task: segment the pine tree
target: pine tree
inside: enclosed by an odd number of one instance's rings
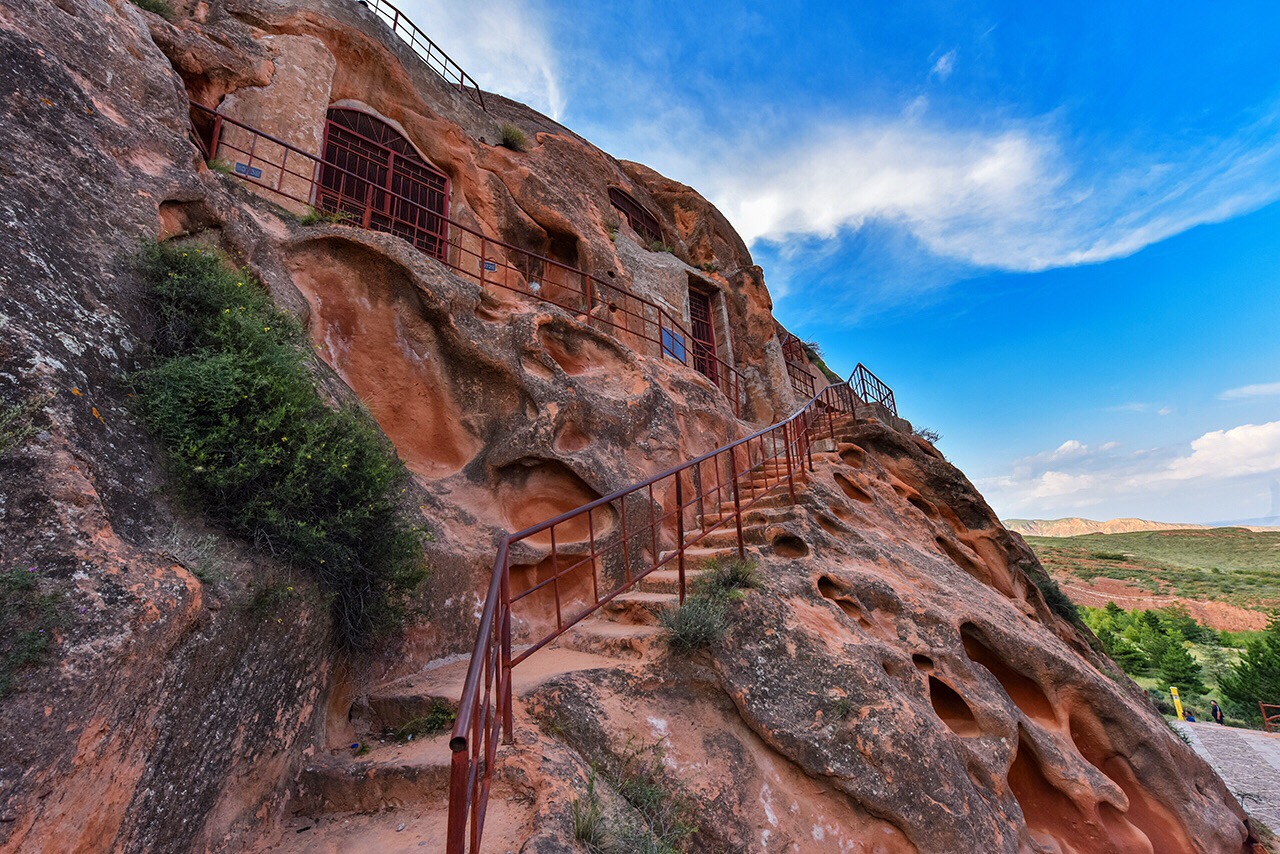
[[[1249,643],[1240,660],[1221,681],[1222,693],[1238,708],[1256,716],[1257,703],[1280,703],[1280,615],[1273,614],[1269,620],[1266,632],[1260,639]]]
[[[1158,661],[1157,676],[1165,686],[1177,686],[1182,693],[1199,695],[1206,693],[1207,689],[1201,678],[1201,667],[1191,655],[1186,646],[1180,642],[1171,642]]]

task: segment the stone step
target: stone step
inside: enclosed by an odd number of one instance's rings
[[[569,630],[556,641],[556,646],[613,658],[628,659],[639,659],[647,656],[656,641],[662,637],[664,630],[654,625],[613,622],[606,619],[588,619]]]
[[[673,594],[632,590],[618,595],[600,609],[607,620],[632,626],[645,625],[657,625],[659,613],[664,609],[678,605],[678,596]]]
[[[736,550],[738,533],[736,525],[726,525],[702,536],[697,543],[697,547],[710,548],[731,547]],[[761,544],[766,541],[765,536],[767,529],[773,523],[765,522],[751,524],[744,524],[742,528],[743,543],[748,545]]]
[[[448,793],[452,754],[449,745],[449,731],[431,737],[377,747],[365,756],[321,755],[308,760],[299,777],[297,795],[292,807],[296,813],[315,816],[329,813],[368,812],[436,800]]]
[[[725,546],[705,547],[701,545],[685,548],[686,569],[695,568],[715,559],[736,557],[739,553],[736,544],[732,546]],[[673,562],[668,565],[668,569],[675,569],[676,554],[675,550],[664,550],[661,554],[661,559],[666,560],[669,556]],[[749,556],[755,552],[749,547],[747,551]]]
[[[672,568],[652,572],[639,582],[638,589],[644,592],[648,592],[668,594],[677,594],[679,587],[679,573],[678,568]],[[692,589],[696,579],[705,573],[701,570],[691,568],[686,564],[686,590]]]

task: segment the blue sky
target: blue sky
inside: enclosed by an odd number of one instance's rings
[[[974,479],[1002,516],[1138,516],[1174,521],[1215,521],[1277,514],[1273,486],[1280,478],[1280,7],[1271,3],[849,3],[729,4],[710,2],[601,4],[572,0],[407,0],[404,8],[485,86],[539,107],[620,158],[639,160],[700,190],[728,215],[765,269],[778,317],[801,336],[819,341],[838,371],[864,360],[896,389],[905,416],[942,432],[941,449]]]

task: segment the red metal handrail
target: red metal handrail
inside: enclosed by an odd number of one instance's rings
[[[326,212],[346,215],[358,209],[364,212],[349,219],[350,224],[395,234],[412,242],[416,248],[478,284],[517,292],[563,308],[591,325],[602,326],[631,337],[631,348],[651,356],[672,358],[694,368],[693,336],[664,308],[616,284],[598,278],[582,270],[489,237],[384,186],[374,185],[364,176],[324,161],[321,157],[192,101],[193,137],[202,154],[211,162],[228,153],[232,162],[225,164],[235,176],[260,188]],[[703,373],[733,404],[735,414],[741,415],[745,385],[739,372],[713,352],[698,352],[697,358],[713,362],[714,368]],[[321,175],[336,175],[345,180],[323,184]]]
[[[393,33],[406,43],[430,69],[461,92],[483,109],[487,110],[481,89],[474,79],[453,60],[410,19],[396,7],[385,0],[355,0],[358,4],[370,9],[391,28]]]
[[[1271,733],[1273,728],[1280,727],[1280,705],[1259,703],[1260,710],[1262,714],[1265,732]],[[1268,710],[1272,710],[1269,714]]]
[[[803,345],[799,338],[775,321],[776,332],[781,343],[783,358],[793,390],[804,399],[808,399],[815,394],[815,379],[806,366]]]
[[[745,556],[743,514],[773,490],[785,485],[794,503],[796,479],[812,468],[812,443],[835,436],[835,416],[855,414],[858,402],[849,382],[828,386],[788,418],[685,463],[507,537],[500,542],[451,741],[452,755],[447,853],[479,852],[498,741],[513,742],[512,668],[654,572],[674,565],[679,602],[686,594],[686,553],[716,531],[733,529],[739,556]],[[512,643],[517,634],[521,643],[518,653]]]
[[[896,403],[892,389],[860,362],[849,379],[849,383],[857,395],[867,403],[880,405],[894,416],[898,414]]]

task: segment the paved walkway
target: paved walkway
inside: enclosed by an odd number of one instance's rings
[[[1280,829],[1280,735],[1203,723],[1175,722],[1175,726],[1188,735],[1194,749],[1214,767],[1248,812],[1274,831]]]

